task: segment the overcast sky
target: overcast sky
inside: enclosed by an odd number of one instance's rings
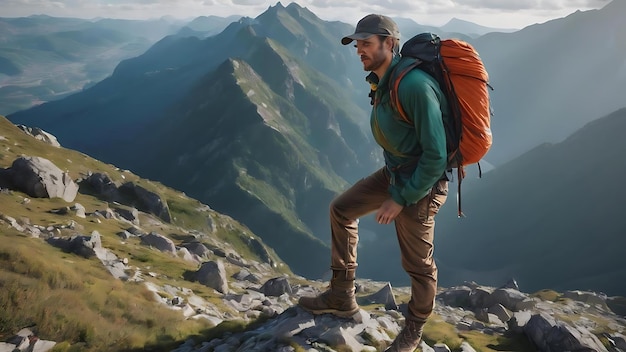
[[[421,24],[432,25],[442,25],[454,17],[491,27],[504,28],[522,28],[528,25],[566,16],[575,11],[601,8],[611,0],[295,0],[298,4],[309,9],[324,20],[337,20],[354,24],[363,16],[369,13],[380,13],[395,17],[408,17]],[[219,16],[238,15],[256,17],[270,6],[274,6],[278,1],[252,0],[0,0],[0,17],[18,17],[36,14],[64,17],[94,18],[98,17],[140,19],[156,18],[168,15],[178,18],[191,18],[203,15],[214,15]],[[286,6],[293,1],[282,1],[282,5]]]

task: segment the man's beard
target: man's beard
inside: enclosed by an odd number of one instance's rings
[[[372,55],[374,56],[367,56],[368,61],[367,62],[363,62],[365,72],[366,71],[373,71],[380,67],[384,62],[385,60],[385,54],[381,43],[378,50]]]

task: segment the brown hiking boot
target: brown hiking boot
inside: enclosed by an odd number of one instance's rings
[[[418,346],[420,342],[424,325],[424,321],[406,319],[405,326],[395,339],[390,347],[389,346],[384,352],[414,352]]]
[[[349,271],[334,271],[331,281],[330,288],[316,297],[301,297],[298,303],[300,307],[313,314],[319,314],[330,313],[339,317],[347,318],[352,316],[360,310],[355,298],[354,270]]]

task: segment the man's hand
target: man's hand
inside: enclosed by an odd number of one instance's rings
[[[381,206],[378,210],[376,214],[376,221],[381,224],[389,224],[399,215],[403,208],[403,206],[397,203],[391,198],[390,198],[383,202]]]

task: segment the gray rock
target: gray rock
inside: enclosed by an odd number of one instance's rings
[[[478,321],[489,324],[488,323],[490,322],[489,317],[488,310],[485,308],[480,308],[475,311],[475,316]]]
[[[68,173],[64,172],[47,159],[39,157],[20,157],[14,161],[8,171],[11,176],[11,183],[16,189],[25,193],[32,197],[41,198],[61,198],[67,202],[74,201],[78,191],[78,186],[70,177]]]
[[[433,346],[433,350],[436,352],[451,352],[450,348],[445,344],[443,343],[438,343]]]
[[[607,296],[602,294],[594,293],[596,292],[580,291],[566,291],[563,295],[564,298],[568,298],[577,301],[592,305],[597,305],[605,309],[609,309],[607,305]]]
[[[523,333],[526,325],[532,317],[532,313],[529,311],[522,311],[518,312],[514,312],[511,318],[507,321],[509,329],[515,333],[519,334]]]
[[[76,254],[88,259],[92,257],[96,256],[96,251],[98,248],[102,248],[100,235],[97,231],[93,231],[91,236],[85,236],[79,235],[73,236],[68,239],[64,238],[52,237],[47,239],[48,243],[67,252]]]
[[[228,283],[223,262],[219,261],[210,261],[202,264],[199,270],[195,274],[194,279],[205,286],[210,287],[223,294],[228,294]]]
[[[119,216],[131,222],[136,225],[139,225],[139,213],[137,209],[135,208],[126,209],[117,207],[114,210]]]
[[[61,146],[55,136],[37,127],[29,127],[24,125],[18,124],[17,127],[24,132],[29,135],[36,139],[51,145],[55,147],[59,147]]]
[[[200,242],[187,242],[189,243],[184,243],[180,246],[186,248],[190,252],[196,255],[201,258],[206,259],[208,259],[213,253],[212,251],[208,249],[205,245]]]
[[[34,352],[47,352],[53,349],[57,342],[44,340],[37,339],[30,347],[29,351]]]
[[[0,352],[12,352],[16,350],[17,349],[18,351],[22,351],[22,349],[16,347],[16,345],[14,344],[4,342],[0,342]],[[27,345],[26,348],[28,347]]]
[[[483,287],[477,287],[471,291],[469,298],[469,306],[464,306],[464,308],[476,309],[477,308],[485,308],[491,306],[487,302],[492,292],[490,289]]]
[[[500,288],[509,288],[514,289],[520,291],[519,286],[517,282],[514,278],[511,278],[505,285]]]
[[[117,201],[121,198],[118,190],[118,186],[111,180],[107,174],[101,173],[93,173],[81,182],[81,186],[85,185],[89,187],[92,192],[96,195],[110,202]]]
[[[152,232],[149,234],[141,236],[141,244],[153,247],[159,250],[159,251],[169,253],[176,256],[176,247],[173,241],[166,237],[154,232]]]
[[[553,318],[542,312],[538,314],[533,315],[524,328],[524,331],[530,340],[542,351],[568,351],[603,352],[607,351],[598,338],[586,329],[581,327],[574,328],[562,322],[557,323]]]
[[[511,316],[511,312],[504,307],[503,305],[499,304],[492,306],[488,309],[488,313],[494,314],[498,317],[500,321],[504,322],[508,322],[510,320]]]
[[[613,333],[615,334],[611,334],[610,338],[613,342],[615,347],[623,351],[626,351],[626,337],[623,335],[619,333]]]
[[[133,235],[137,236],[141,236],[145,233],[142,230],[137,227],[133,226],[128,228],[124,231],[126,231]]]
[[[388,283],[378,291],[370,295],[360,298],[360,301],[364,302],[367,304],[383,304],[386,310],[398,310],[398,306],[395,300],[392,289],[391,285],[392,284]]]
[[[184,260],[190,262],[196,263],[200,263],[202,260],[194,254],[190,253],[188,249],[183,247],[182,247],[178,249],[178,256],[182,258]]]
[[[527,299],[528,296],[515,289],[509,288],[500,288],[492,292],[485,301],[483,307],[487,308],[495,305],[500,304],[511,311],[515,311],[517,304]]]
[[[437,295],[438,300],[439,299],[446,305],[454,307],[471,307],[470,296],[472,292],[472,289],[466,286],[460,286],[458,287],[450,288]]]
[[[131,200],[129,205],[133,206],[145,212],[150,213],[155,215],[167,223],[171,223],[171,217],[167,203],[157,194],[146,189],[132,182],[128,182],[120,186],[118,190],[124,196]]]
[[[122,239],[124,240],[128,240],[129,238],[133,236],[132,234],[127,231],[120,231],[122,232],[118,232],[117,235],[118,236]]]
[[[535,299],[529,298],[517,303],[515,307],[516,309],[512,311],[517,311],[532,310],[536,308],[537,302]]]
[[[75,212],[75,215],[80,218],[86,218],[86,210],[84,206],[78,203],[75,203],[70,209]]]
[[[419,348],[420,348],[422,352],[434,352],[434,349],[428,345],[422,340],[420,343]]]
[[[365,346],[357,341],[353,335],[349,333],[341,326],[337,326],[329,329],[322,333],[319,337],[319,341],[321,341],[335,346],[340,345],[348,347],[350,351],[363,351]]]
[[[293,292],[291,286],[288,281],[286,277],[277,277],[279,278],[274,278],[267,281],[262,285],[261,290],[266,296],[278,297],[286,293],[291,295]]]
[[[233,253],[228,253],[225,258],[228,262],[232,264],[240,267],[249,268],[250,266],[246,261],[246,260],[240,257],[240,256]]]
[[[461,344],[461,351],[464,352],[476,352],[476,351],[468,342],[464,341]]]

